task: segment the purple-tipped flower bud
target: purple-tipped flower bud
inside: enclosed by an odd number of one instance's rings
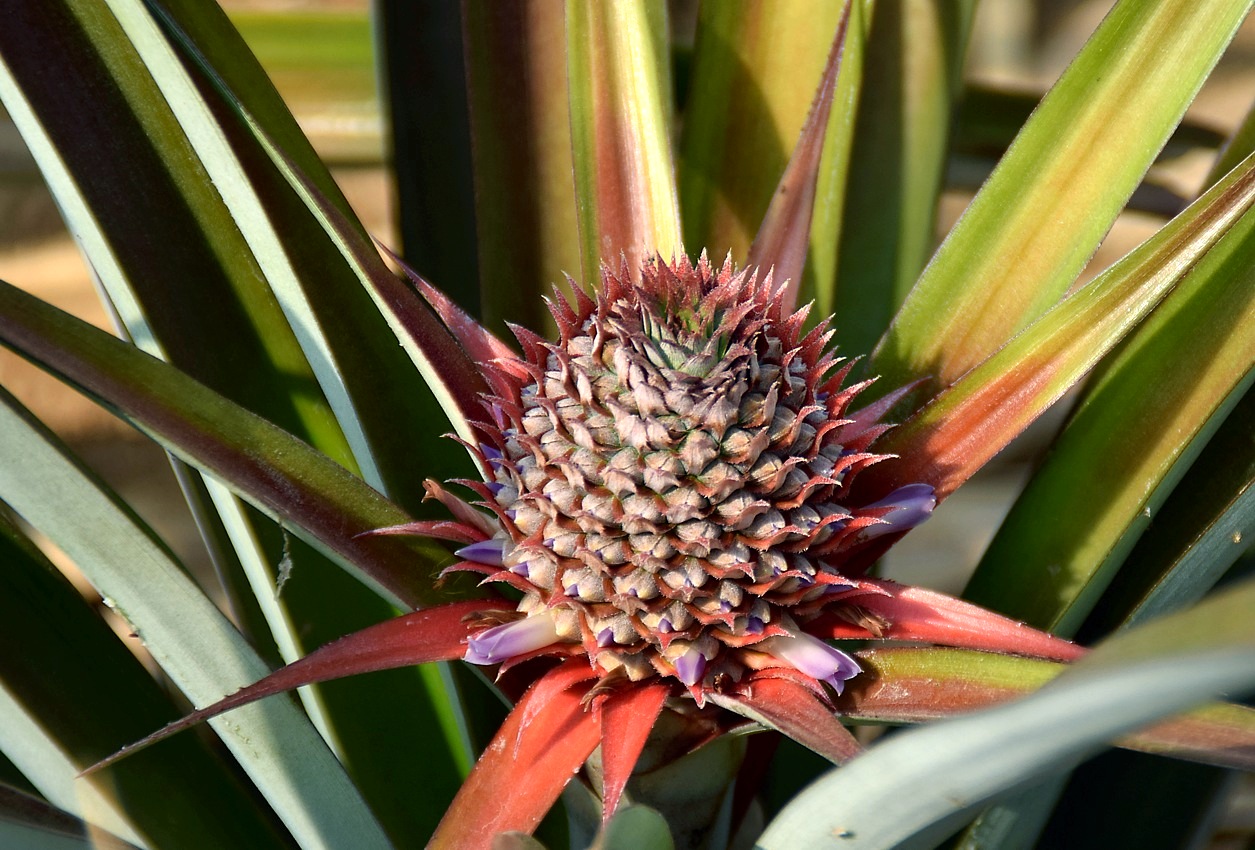
[[[706,663],[706,657],[695,647],[691,647],[675,660],[674,664],[679,679],[686,685],[691,686],[700,681],[705,671]]]
[[[800,633],[795,636],[775,636],[754,645],[755,649],[768,653],[796,668],[803,673],[819,681],[827,682],[839,695],[843,692],[844,682],[861,673],[861,668],[851,656],[808,634]]]
[[[519,620],[490,628],[468,639],[464,660],[472,664],[487,665],[499,663],[513,657],[537,650],[556,642],[559,638],[552,614],[546,610]]]
[[[937,503],[933,487],[926,484],[909,484],[895,490],[885,498],[865,507],[870,509],[892,507],[888,513],[880,517],[881,523],[866,527],[861,531],[860,539],[867,540],[891,533],[903,532],[912,529],[928,519]]]
[[[456,550],[455,554],[469,561],[494,566],[503,566],[505,554],[506,542],[499,538],[491,538],[476,542]]]

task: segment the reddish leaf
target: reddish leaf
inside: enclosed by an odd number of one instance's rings
[[[818,696],[813,689],[790,676],[766,675],[755,675],[735,695],[719,699],[721,704],[749,717],[767,724],[837,764],[842,764],[860,753],[861,747],[846,727],[835,717],[833,708]]]
[[[883,591],[845,595],[843,599],[873,615],[863,624],[856,624],[835,614],[825,615],[805,628],[810,634],[835,639],[865,639],[869,637],[911,641],[1065,661],[1072,661],[1086,653],[1085,648],[947,595],[916,587],[900,585],[891,581],[864,579],[859,584]]]
[[[379,249],[400,268],[469,356],[476,363],[482,363],[499,357],[512,358],[516,355],[509,347],[485,328],[451,299],[415,271],[387,246],[377,242]]]
[[[823,147],[850,16],[850,2],[844,8],[819,88],[797,143],[750,250],[747,265],[774,269],[773,277],[777,284],[787,282],[785,301],[786,314],[794,310],[808,248],[812,215]]]
[[[616,810],[623,791],[657,719],[670,688],[659,680],[639,685],[629,685],[609,696],[601,706],[602,759],[603,763],[603,824],[607,823]]]
[[[1247,707],[1226,704],[1209,706],[1191,713],[1163,721],[1120,740],[1118,744],[1124,748],[1169,755],[1194,761],[1245,770],[1255,769],[1255,737],[1251,732],[1255,711]]]
[[[254,701],[306,685],[363,673],[459,658],[463,655],[468,628],[464,618],[482,611],[512,610],[512,605],[501,601],[478,600],[450,604],[401,616],[366,628],[326,645],[211,705],[197,710],[83,771],[88,774],[187,728]]]
[[[574,774],[597,746],[601,734],[594,714],[582,705],[583,692],[572,687],[596,675],[585,658],[574,658],[548,672],[531,687],[505,721],[481,757],[439,825],[428,846],[434,850],[474,850],[491,847],[495,835],[509,831],[532,832]]]
[[[953,650],[893,648],[863,651],[856,654],[866,673],[850,681],[845,694],[834,701],[839,714],[849,718],[892,723],[917,723],[949,717],[1004,703],[1039,689],[1066,668],[1055,662]],[[1158,723],[1116,741],[1120,747],[1246,770],[1255,769],[1255,709],[1229,704],[1212,704]]]
[[[616,266],[622,257],[632,275],[637,275],[645,259],[657,253],[667,260],[682,252],[671,140],[670,68],[666,58],[666,7],[660,3],[579,3],[568,3],[566,20],[569,108],[580,240],[583,248],[583,279],[587,286],[596,281],[602,262]]]

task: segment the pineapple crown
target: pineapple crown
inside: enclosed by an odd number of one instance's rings
[[[478,570],[522,593],[516,616],[478,633],[468,643],[467,661],[508,664],[544,652],[585,652],[604,678],[674,677],[700,700],[705,689],[738,681],[747,669],[789,665],[837,688],[860,670],[851,657],[804,633],[804,624],[837,605],[857,611],[851,600],[869,591],[840,571],[849,554],[874,536],[906,529],[926,518],[934,503],[931,487],[912,484],[871,505],[850,504],[850,484],[859,471],[888,457],[868,450],[887,426],[878,422],[879,409],[850,414],[848,407],[868,382],[842,386],[850,370],[832,352],[827,321],[804,333],[805,310],[785,315],[769,274],[710,265],[704,254],[697,262],[651,259],[634,278],[625,263],[616,274],[603,266],[601,291],[592,296],[573,283],[574,302],[559,297],[549,304],[560,334],[552,343],[523,328],[513,328],[524,355],[487,364],[485,443],[472,447],[486,480],[467,483],[498,520],[484,529],[489,536],[460,550],[460,569]]]

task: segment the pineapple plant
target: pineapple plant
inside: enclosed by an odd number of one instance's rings
[[[12,287],[0,288],[0,341],[101,400],[197,470],[188,486],[224,559],[238,631],[28,414],[6,397],[0,498],[70,552],[198,709],[143,738],[179,710],[147,690],[146,728],[107,719],[81,734],[60,708],[83,704],[22,667],[6,668],[6,775],[26,807],[62,809],[133,844],[527,846],[530,831],[561,842],[561,821],[541,822],[562,797],[572,843],[790,846],[827,839],[883,847],[969,824],[959,842],[1033,842],[1052,791],[975,812],[955,800],[986,801],[1119,735],[1122,746],[1247,768],[1255,722],[1242,706],[1216,704],[1142,730],[1143,725],[1252,683],[1248,585],[1084,650],[1080,644],[1201,595],[1237,559],[1244,523],[1249,333],[1226,317],[1249,309],[1251,169],[1240,134],[1199,196],[1142,246],[1082,287],[1066,292],[1250,7],[1249,2],[1119,4],[1033,115],[910,292],[851,286],[862,252],[917,241],[932,218],[906,215],[873,246],[842,208],[867,211],[864,166],[876,123],[925,119],[876,109],[878,73],[910,54],[925,71],[915,82],[947,112],[958,86],[928,86],[966,39],[971,4],[936,4],[898,30],[906,8],[887,2],[702,8],[687,104],[672,104],[666,8],[656,3],[477,5],[433,11],[418,35],[451,31],[467,74],[447,73],[469,108],[482,297],[391,272],[226,20],[212,4],[111,2],[15,8],[0,42],[2,96],[83,241],[131,342],[92,330]],[[1077,412],[972,580],[969,601],[874,576],[877,558],[1096,366]],[[813,74],[791,112],[800,137],[769,169],[750,109],[708,111],[739,79],[738,62],[775,26],[791,45],[750,68],[767,99],[785,112],[801,66]],[[782,737],[840,766],[763,828],[754,797]],[[35,618],[26,628],[69,688],[103,654],[96,631],[62,648]],[[1091,456],[1109,461],[1103,512],[1061,514]],[[980,709],[989,713],[896,736],[865,750],[844,722],[911,723]],[[19,525],[4,523],[15,573],[62,593]],[[1168,537],[1139,521],[1171,496],[1205,506]],[[147,192],[127,197],[99,163],[99,145],[117,145]],[[423,765],[441,788],[409,806],[395,796],[397,769]],[[244,367],[197,343],[209,317],[253,355]],[[210,719],[249,778],[245,784],[205,739],[171,734]],[[1137,128],[1085,159],[1098,129],[1122,116]],[[581,272],[540,305],[562,267],[535,258],[560,253]],[[934,169],[945,157],[945,123],[919,135]],[[266,697],[315,682],[303,709]],[[386,689],[338,678],[393,667]],[[71,82],[41,73],[54,42]],[[792,793],[814,774],[780,760]],[[467,458],[453,458],[436,419],[451,427]],[[538,84],[555,78],[568,96],[557,108]],[[404,8],[381,3],[385,24],[402,26]],[[172,289],[169,269],[184,269],[195,285]],[[178,777],[184,757],[209,778]],[[841,307],[870,296],[874,310]],[[929,209],[937,187],[918,185]]]

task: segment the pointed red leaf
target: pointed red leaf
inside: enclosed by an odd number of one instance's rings
[[[601,706],[602,761],[603,765],[603,824],[607,823],[616,810],[623,791],[658,717],[670,688],[657,679],[647,683],[629,685],[609,696]]]
[[[474,599],[410,613],[363,629],[324,646],[207,707],[201,708],[145,738],[122,749],[83,772],[91,773],[187,728],[249,703],[306,685],[364,673],[463,657],[468,628],[465,618],[478,612],[512,610],[510,602]]]
[[[445,815],[428,845],[429,850],[474,850],[491,847],[495,835],[508,831],[532,832],[574,774],[599,743],[600,731],[594,714],[582,705],[583,690],[572,687],[597,675],[584,657],[570,659],[541,677],[524,695],[488,746]]]
[[[860,753],[862,748],[849,731],[835,716],[832,707],[824,702],[811,688],[790,676],[768,675],[755,675],[734,694],[718,698],[719,704],[772,727],[837,764],[842,764]]]
[[[878,635],[870,633],[869,629],[831,613],[807,625],[806,631],[817,636],[836,639],[866,639],[870,637],[931,643],[941,645],[1065,661],[1075,660],[1086,652],[1085,648],[961,600],[936,592],[883,580],[862,579],[860,585],[869,585],[880,591],[842,597],[887,623]]]
[[[798,141],[749,252],[747,265],[773,269],[773,279],[779,283],[787,282],[785,297],[786,315],[794,310],[808,248],[812,215],[823,147],[850,17],[850,5],[848,1],[843,11],[819,88]]]

